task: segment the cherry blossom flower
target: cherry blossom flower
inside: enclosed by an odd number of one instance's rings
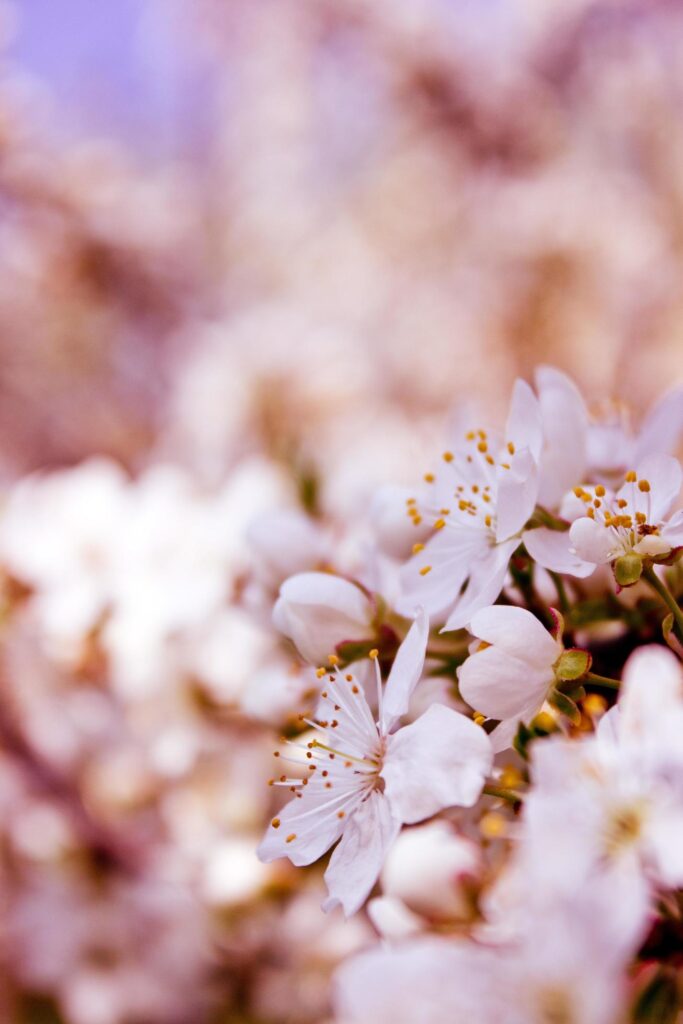
[[[397,655],[384,690],[376,660],[379,717],[376,722],[355,676],[336,667],[325,677],[318,720],[306,720],[322,736],[307,743],[306,755],[309,771],[304,779],[282,777],[274,784],[293,789],[295,796],[272,821],[259,848],[259,858],[269,861],[286,855],[296,866],[312,863],[340,839],[325,874],[329,894],[324,909],[341,905],[347,917],[356,912],[365,900],[380,872],[387,852],[403,825],[418,822],[449,806],[471,806],[479,796],[492,761],[491,745],[484,731],[455,710],[434,703],[418,720],[394,731],[394,727],[407,710],[409,698],[422,673],[429,628],[427,616],[420,611]]]
[[[485,716],[501,722],[490,735],[494,750],[498,751],[510,746],[519,722],[528,722],[540,711],[558,683],[581,675],[590,667],[590,656],[584,651],[565,650],[562,643],[562,618],[555,610],[556,625],[553,633],[549,632],[533,614],[524,608],[512,606],[491,606],[474,614],[469,629],[480,642],[458,671],[460,693],[470,705]]]
[[[683,546],[683,510],[672,511],[679,495],[683,476],[679,461],[670,455],[654,454],[644,459],[636,469],[628,471],[622,485],[616,493],[601,484],[590,486],[577,485],[562,504],[562,515],[573,522],[568,532],[540,528],[525,535],[525,542],[530,555],[544,568],[580,577],[590,576],[598,565],[612,564],[617,582],[624,587],[638,581],[641,576],[643,559],[667,559],[676,548]]]
[[[641,933],[635,931],[619,932],[609,911],[612,890],[595,883],[573,893],[573,899],[559,898],[545,906],[543,915],[528,913],[525,930],[512,941],[496,944],[423,936],[363,952],[342,965],[335,974],[335,1007],[337,1024],[363,1024],[368,1020],[394,1024],[441,1024],[444,1020],[465,1024],[474,1020],[486,1024],[548,1024],[555,1021],[570,1024],[613,1024],[627,996],[622,970]]]
[[[414,556],[403,569],[403,595],[396,607],[403,614],[411,614],[419,603],[432,615],[446,615],[445,631],[464,627],[478,609],[492,603],[501,592],[510,556],[523,538],[524,527],[535,508],[538,491],[538,463],[542,442],[541,416],[537,400],[527,384],[519,379],[515,384],[503,441],[484,430],[473,430],[467,433],[465,446],[444,453],[442,470],[425,475],[426,487],[420,497],[407,499],[407,513],[418,531],[428,522],[434,532],[429,540],[414,544]]]
[[[683,433],[683,387],[675,388],[663,395],[650,409],[637,430],[634,426],[628,406],[624,402],[604,404],[592,415],[578,388],[567,375],[553,367],[541,365],[534,374],[542,418],[544,443],[540,461],[541,473],[539,496],[540,504],[556,507],[566,492],[580,483],[601,483],[607,486],[617,486],[631,466],[654,454],[674,454]]]
[[[616,707],[603,718],[597,733],[578,743],[558,736],[533,746],[532,767],[533,787],[525,801],[521,850],[525,859],[519,874],[540,879],[539,857],[553,860],[553,871],[573,885],[592,877],[604,877],[615,889],[615,907],[642,926],[650,919],[651,907],[642,900],[642,886],[649,886],[653,894],[663,888],[675,889],[683,885],[683,758],[679,741],[683,724],[683,674],[674,654],[656,646],[637,650],[625,665],[623,689]]]

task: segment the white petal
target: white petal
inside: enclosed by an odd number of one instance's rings
[[[661,535],[666,541],[671,548],[683,546],[683,509],[673,515],[665,526],[661,530]]]
[[[344,961],[334,975],[334,997],[335,1019],[340,1024],[455,1024],[489,1022],[502,1019],[491,1006],[497,986],[491,983],[496,976],[496,953],[482,945],[449,936],[448,940],[430,936],[400,943],[377,945]]]
[[[274,820],[281,824],[276,828],[269,824],[257,852],[259,859],[268,862],[281,857],[288,857],[294,865],[300,866],[312,863],[321,857],[337,839],[343,830],[345,820],[337,818],[337,810],[346,810],[346,804],[338,802],[331,811],[322,806],[330,801],[330,792],[326,790],[311,791],[307,789],[302,798],[294,798],[279,811]],[[287,836],[295,835],[297,839],[287,842]]]
[[[387,852],[400,830],[400,822],[393,817],[389,802],[384,795],[374,791],[360,806],[346,825],[341,841],[334,851],[324,876],[330,897],[323,903],[323,910],[327,911],[341,905],[347,917],[352,915],[361,907],[377,880]]]
[[[518,449],[527,448],[536,462],[540,455],[543,437],[540,405],[530,386],[521,379],[517,379],[514,384],[510,407],[505,431],[506,441],[511,441]]]
[[[538,466],[530,452],[526,449],[516,453],[510,460],[510,469],[498,468],[498,486],[496,510],[497,517],[496,538],[499,542],[508,539],[521,530],[531,515],[535,507],[538,493]]]
[[[510,557],[518,544],[518,539],[512,538],[488,550],[488,554],[473,565],[467,589],[458,600],[442,631],[443,632],[461,628],[467,625],[476,611],[493,603],[499,595],[502,589]]]
[[[469,705],[489,717],[502,720],[520,715],[530,704],[541,703],[554,678],[552,668],[540,669],[495,647],[491,647],[470,656],[458,670],[458,677],[460,692]]]
[[[383,697],[383,720],[384,730],[388,731],[399,718],[406,714],[411,696],[422,674],[429,635],[429,619],[422,609],[420,609],[408,633],[399,648],[386,684]]]
[[[451,529],[447,527],[431,539],[420,554],[412,558],[401,570],[402,595],[396,604],[396,609],[401,615],[414,616],[418,607],[422,607],[432,617],[448,610],[458,595],[463,584],[470,572],[471,567],[487,550],[487,531],[483,529]],[[428,565],[432,568],[426,575],[421,575],[420,570]]]
[[[643,422],[637,442],[636,455],[638,462],[647,455],[655,452],[670,453],[677,449],[683,430],[683,387],[678,387],[663,396],[652,408]]]
[[[305,659],[313,663],[323,661],[339,642],[368,638],[373,611],[373,605],[358,587],[346,580],[330,574],[310,572],[298,574],[285,581],[280,591],[280,597],[273,612],[274,624],[293,641]]]
[[[657,453],[646,457],[636,467],[637,476],[639,480],[644,479],[650,483],[651,491],[646,495],[636,492],[639,498],[638,509],[647,512],[649,503],[649,521],[657,523],[667,515],[680,492],[683,474],[680,464],[677,459],[672,456]],[[628,499],[627,488],[632,485],[627,485],[622,489]]]
[[[409,824],[422,820],[449,806],[472,806],[478,798],[492,763],[492,752],[490,742],[485,732],[470,719],[445,706],[434,704],[415,722],[401,729],[389,738],[382,775],[386,786],[385,792],[397,817]]]
[[[539,700],[529,705],[510,718],[501,720],[499,725],[488,735],[495,755],[511,748],[521,722],[528,724],[542,708],[544,700]]]
[[[584,400],[574,383],[563,373],[553,367],[541,366],[534,374],[540,402],[544,436],[544,446],[540,461],[540,481],[539,502],[554,509],[565,493],[584,479],[586,464],[586,446],[588,415]],[[569,437],[572,443],[567,443]]]
[[[526,609],[514,606],[500,606],[489,606],[477,612],[472,618],[469,629],[472,634],[482,640],[501,649],[505,654],[512,655],[536,667],[548,668],[554,664],[562,652],[562,645],[557,642],[536,616]]]
[[[609,562],[612,558],[615,540],[611,530],[588,517],[576,519],[569,531],[571,544],[575,548],[577,556],[584,561],[598,565]]]
[[[369,918],[376,929],[383,938],[395,940],[419,933],[424,927],[424,920],[408,908],[400,899],[389,896],[383,896],[372,899],[368,904],[366,909]]]
[[[618,704],[621,714],[621,727],[625,735],[636,737],[647,733],[656,737],[663,716],[668,714],[683,703],[683,673],[679,661],[671,651],[659,645],[648,645],[639,648],[629,657],[624,667]]]
[[[542,527],[532,530],[525,531],[522,538],[529,554],[539,565],[554,572],[565,573],[579,578],[583,578],[593,573],[595,569],[594,563],[584,561],[571,550],[573,546],[569,531],[557,531]]]

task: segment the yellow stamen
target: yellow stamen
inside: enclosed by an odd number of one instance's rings
[[[428,565],[423,567],[419,570],[419,572],[421,576],[426,576],[432,569],[432,565]]]

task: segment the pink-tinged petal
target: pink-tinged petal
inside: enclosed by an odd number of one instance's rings
[[[557,642],[536,616],[526,609],[514,606],[491,606],[477,612],[472,618],[469,629],[473,635],[499,648],[504,652],[539,668],[546,668],[553,665],[562,652],[562,645]]]
[[[503,1019],[491,1009],[498,990],[491,980],[499,969],[495,951],[478,944],[449,936],[447,940],[430,936],[397,944],[377,945],[343,962],[334,975],[334,996],[335,1020],[348,1024],[459,1024]]]
[[[401,570],[401,581],[402,595],[396,603],[396,610],[402,615],[413,617],[421,606],[431,617],[447,611],[452,606],[471,570],[471,566],[481,559],[487,549],[487,531],[474,528],[468,529],[446,527],[431,539],[420,553],[412,558]],[[427,566],[431,567],[427,574],[419,572]]]
[[[496,647],[489,647],[470,656],[458,670],[459,691],[470,706],[488,717],[501,720],[521,715],[530,704],[542,703],[554,677],[553,669],[549,666],[543,670],[531,665],[527,661],[511,655]]]
[[[415,620],[397,653],[384,690],[382,715],[384,730],[388,731],[399,718],[406,714],[411,696],[422,674],[429,635],[429,619],[421,608],[417,613]]]
[[[295,798],[283,807],[272,820],[278,825],[269,824],[256,853],[260,860],[266,862],[287,856],[294,865],[301,866],[312,863],[320,858],[339,837],[346,821],[337,817],[338,811],[343,810],[347,815],[349,800],[338,799],[333,791],[321,789],[313,792],[309,785],[301,798]],[[288,840],[292,835],[297,838]]]
[[[670,453],[677,449],[683,432],[683,387],[679,387],[664,395],[652,408],[644,420],[637,440],[636,451],[636,458],[638,462],[646,456],[655,452]]]
[[[385,794],[392,806],[395,816],[407,824],[418,822],[449,806],[472,806],[478,798],[493,762],[490,742],[485,732],[470,719],[450,708],[435,703],[415,722],[401,729],[389,738],[382,775],[385,782]]]
[[[530,556],[542,567],[555,572],[568,574],[578,578],[584,578],[592,574],[595,569],[595,563],[582,560],[573,550],[573,544],[569,531],[558,531],[542,527],[525,531],[522,536],[523,541]],[[583,503],[582,511],[586,510]]]
[[[501,720],[499,725],[488,735],[495,755],[511,748],[521,722],[528,724],[542,708],[544,702],[540,700],[529,705],[511,718]]]
[[[670,547],[678,547],[683,546],[683,509],[674,514],[666,525],[660,531],[661,536],[666,540]]]
[[[672,456],[657,453],[646,457],[635,467],[639,480],[646,479],[650,485],[649,493],[636,492],[639,499],[637,508],[648,514],[648,521],[656,523],[668,515],[680,492],[683,475],[679,461]],[[633,485],[626,484],[622,489],[628,499],[627,489]]]
[[[648,844],[650,857],[655,862],[657,875],[665,887],[674,890],[683,886],[683,819],[677,806],[662,808],[648,824]]]
[[[675,709],[683,706],[683,672],[680,662],[670,650],[658,645],[648,645],[639,648],[629,657],[624,667],[618,705],[620,709],[622,734],[634,738],[641,736],[655,737],[659,734],[661,721]]]
[[[498,468],[498,486],[496,512],[497,517],[496,532],[497,541],[503,541],[519,533],[533,512],[536,505],[538,492],[538,465],[528,450],[518,451],[511,459],[509,469]]]
[[[540,477],[539,500],[541,504],[553,508],[557,506],[565,493],[584,479],[586,466],[588,414],[583,398],[574,383],[563,373],[553,367],[541,366],[535,374],[544,432],[544,445],[540,461]],[[567,438],[571,438],[571,443],[567,445]]]
[[[517,379],[514,384],[509,413],[506,425],[505,439],[514,443],[517,449],[527,448],[536,462],[539,458],[543,440],[543,434],[540,405],[530,386],[521,379]]]
[[[510,557],[518,544],[518,540],[513,538],[489,549],[487,555],[479,560],[473,567],[467,588],[458,601],[441,632],[445,632],[465,627],[476,611],[493,603],[501,593]]]
[[[374,791],[360,806],[347,823],[341,841],[334,851],[324,877],[330,897],[323,903],[323,911],[328,911],[340,905],[348,918],[362,906],[378,878],[388,850],[398,835],[401,825],[393,815],[389,802],[383,794]]]
[[[612,531],[589,517],[584,517],[575,521],[572,525],[569,532],[571,544],[574,548],[578,557],[582,560],[597,565],[606,563],[612,560],[615,541]]]
[[[314,663],[324,660],[337,644],[345,640],[366,638],[370,632],[370,624],[374,610],[371,602],[359,588],[345,579],[327,573],[311,572],[298,574],[285,581],[280,590],[280,595],[273,613],[273,620],[277,628],[292,640],[306,660]]]

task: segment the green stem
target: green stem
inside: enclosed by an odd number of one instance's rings
[[[483,789],[483,794],[500,798],[508,801],[512,803],[517,803],[521,802],[523,798],[522,795],[511,789],[499,786],[495,784],[486,784]]]
[[[584,681],[598,686],[607,687],[611,689],[620,689],[621,683],[619,680],[590,672],[588,672],[583,678]]]
[[[537,505],[534,514],[542,525],[559,532],[567,532],[571,524],[563,519],[553,514],[542,506]]]
[[[679,633],[679,637],[683,640],[683,612],[672,594],[665,583],[659,578],[651,565],[646,565],[643,570],[643,576],[651,586],[663,600],[673,615]]]
[[[557,591],[560,610],[565,617],[568,617],[571,610],[565,587],[564,582],[559,574],[550,570],[549,573],[553,581]]]

